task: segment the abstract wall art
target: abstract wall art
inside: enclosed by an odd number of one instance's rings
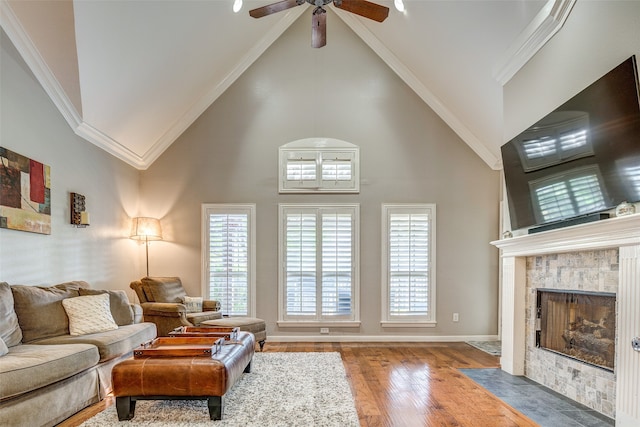
[[[2,147],[0,147],[0,228],[31,232],[43,234],[51,234],[51,190],[50,167],[48,166]]]

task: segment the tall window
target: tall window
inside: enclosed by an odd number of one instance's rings
[[[335,322],[340,323],[347,322],[350,327],[359,321],[358,308],[359,273],[358,264],[358,232],[359,210],[358,205],[280,205],[280,258],[281,272],[279,284],[280,298],[280,313],[279,320],[281,324],[310,322],[319,323]]]
[[[223,315],[236,316],[255,316],[255,204],[204,204],[202,208],[203,224],[203,278],[205,299],[221,301]]]
[[[383,326],[435,326],[435,216],[435,204],[399,205],[383,204],[382,209],[383,228],[382,243],[382,276]]]

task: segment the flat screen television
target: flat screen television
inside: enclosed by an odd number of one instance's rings
[[[632,56],[556,109],[501,147],[506,188],[512,229],[520,229],[544,224],[559,223],[612,209],[625,200],[630,203],[640,202],[640,100],[636,59]]]

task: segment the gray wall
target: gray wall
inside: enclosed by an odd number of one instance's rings
[[[129,296],[133,298],[133,292],[128,290],[128,282],[144,273],[143,254],[137,244],[128,238],[129,218],[137,213],[139,172],[126,164],[75,135],[30,71],[4,32],[0,30],[0,146],[51,166],[52,195],[51,236],[0,228],[0,280],[15,284],[49,285],[71,280],[86,280],[96,287],[112,289],[127,289]],[[69,192],[77,192],[86,196],[87,209],[91,215],[91,225],[84,229],[73,228],[69,223]]]
[[[348,335],[354,339],[371,336],[410,336],[496,335],[498,319],[498,251],[487,243],[498,238],[499,172],[493,171],[432,112],[335,14],[328,17],[328,45],[320,50],[310,48],[309,16],[305,14],[252,65],[153,165],[141,175],[141,204],[149,215],[161,217],[167,239],[151,246],[151,275],[180,275],[192,295],[200,294],[201,260],[200,209],[202,203],[257,203],[257,316],[266,319],[270,336],[317,336],[318,329],[277,328],[277,203],[359,202],[361,221],[361,329],[332,330],[331,335]],[[381,276],[380,271],[381,203],[437,203],[437,328],[385,329],[380,327]],[[279,195],[277,181],[278,147],[291,141],[311,137],[327,137],[345,140],[361,147],[361,192],[354,195]],[[453,312],[460,313],[460,323],[452,323]]]
[[[512,138],[566,101],[632,55],[636,54],[636,59],[640,60],[640,1],[577,1],[562,29],[504,86],[505,142]]]

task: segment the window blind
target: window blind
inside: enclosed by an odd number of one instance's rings
[[[249,268],[249,219],[247,214],[220,214],[209,214],[209,298],[221,302],[223,315],[236,316],[248,316]]]
[[[354,306],[353,295],[356,277],[355,254],[355,208],[331,208],[318,206],[301,208],[287,207],[282,210],[284,230],[283,266],[286,279],[284,286],[284,317],[288,319],[323,320],[331,319],[350,320],[354,319]]]
[[[429,271],[430,265],[429,242],[430,236],[429,215],[425,213],[390,213],[388,221],[388,245],[389,305],[388,309],[391,316],[427,316],[429,312]]]

